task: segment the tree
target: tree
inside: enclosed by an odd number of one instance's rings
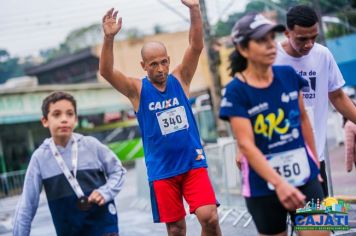
[[[40,50],[40,55],[45,61],[49,61],[55,58],[62,57],[60,56],[68,55],[71,53],[68,47],[65,43],[61,43],[58,48],[51,48]]]
[[[218,37],[225,36],[229,35],[233,26],[234,26],[235,22],[243,16],[248,13],[255,12],[262,12],[267,10],[271,10],[275,9],[273,7],[281,7],[275,3],[270,0],[257,0],[249,2],[245,7],[245,10],[242,12],[232,13],[234,14],[229,15],[227,20],[225,21],[218,21],[214,27],[214,31],[216,36]]]
[[[101,24],[92,24],[92,25],[76,29],[70,32],[67,36],[64,42],[57,47],[45,49],[40,51],[40,55],[47,61],[63,56],[72,54],[81,50],[92,46],[97,44],[102,43],[103,35],[101,27]],[[136,39],[142,37],[143,33],[139,29],[135,28],[131,28],[129,29],[123,30],[122,34],[119,35],[125,38],[132,39]],[[160,29],[157,25],[157,30],[161,30]]]
[[[285,23],[286,18],[285,17],[287,11],[290,7],[301,4],[310,5],[311,7],[311,1],[305,0],[254,0],[249,2],[246,6],[244,11],[239,13],[234,13],[229,16],[227,21],[218,21],[214,28],[216,36],[225,36],[230,34],[231,29],[236,21],[242,16],[250,12],[264,12],[274,10],[277,12],[277,22]],[[328,31],[326,35],[328,37],[334,37],[353,32],[356,25],[356,0],[319,0],[322,12],[322,15],[331,15],[336,16],[344,23],[336,25],[328,25]],[[351,27],[347,28],[348,23]]]
[[[11,58],[10,54],[4,49],[0,49],[0,84],[6,82],[6,80],[13,77],[17,77],[23,75],[24,75],[23,69],[19,63],[19,58],[15,57],[16,58]]]
[[[356,10],[345,10],[344,12],[340,12],[336,14],[338,21],[339,22],[335,21],[337,22],[330,24],[329,22],[328,26],[328,30],[326,34],[327,38],[332,38],[339,37],[343,35],[352,34],[350,33],[355,33],[356,25]]]
[[[229,15],[227,20],[225,21],[223,21],[219,20],[215,25],[213,28],[215,36],[218,37],[220,37],[230,35],[232,27],[233,27],[237,20],[243,16],[245,14],[243,13],[236,13]]]
[[[153,31],[154,29],[154,34],[160,34],[164,32],[164,31],[161,25],[156,24],[155,26],[154,24]]]
[[[126,38],[130,40],[134,40],[137,39],[142,38],[144,34],[137,28],[128,28],[130,29],[123,30],[123,36],[124,34]]]
[[[68,50],[72,53],[91,46],[99,43],[102,41],[103,35],[101,31],[101,24],[92,24],[92,25],[85,27],[80,28],[70,32],[66,38],[63,47]]]
[[[67,36],[64,42],[59,45],[58,47],[45,49],[40,51],[40,55],[47,61],[66,55],[72,54],[83,49],[94,45],[100,43],[102,39],[101,26],[100,24],[92,24],[92,25],[73,30]]]

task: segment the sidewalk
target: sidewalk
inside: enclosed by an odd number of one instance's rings
[[[356,170],[355,166],[351,172],[347,172],[346,170],[345,163],[345,149],[344,145],[335,148],[331,151],[329,153],[330,164],[331,170],[331,177],[333,185],[334,193],[335,197],[337,195],[352,195],[356,197]]]
[[[331,176],[334,196],[348,196],[356,198],[356,183],[355,185],[356,177],[356,167],[350,172],[346,172],[345,161],[345,149],[344,145],[335,148],[329,152],[330,165],[331,169]],[[348,214],[349,216],[349,224],[352,228],[356,228],[356,203],[352,204]],[[341,234],[346,236],[351,235],[356,235],[356,231],[355,233]]]

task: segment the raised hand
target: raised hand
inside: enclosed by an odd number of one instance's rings
[[[199,0],[181,0],[182,3],[189,8],[191,8],[195,6],[199,6]]]
[[[102,25],[104,32],[105,36],[109,36],[113,37],[114,36],[121,30],[122,24],[122,19],[123,18],[119,17],[118,22],[116,22],[117,18],[118,11],[114,11],[114,8],[111,8],[104,16],[102,20]]]

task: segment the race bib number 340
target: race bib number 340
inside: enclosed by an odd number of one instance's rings
[[[159,112],[156,113],[156,114],[162,135],[166,135],[183,129],[188,129],[189,125],[186,114],[185,109],[183,106],[179,106],[174,108]]]
[[[293,150],[274,154],[266,156],[269,163],[277,172],[279,174],[285,179],[293,186],[299,186],[303,185],[308,181],[310,174],[310,168],[307,155],[305,148],[299,148]],[[274,187],[270,184],[268,184],[269,189],[274,190]]]

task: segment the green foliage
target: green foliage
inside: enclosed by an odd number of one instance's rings
[[[130,40],[142,38],[143,36],[142,32],[140,32],[140,30],[136,28],[130,28],[126,30],[124,30],[123,34],[125,34],[127,39],[132,39]]]
[[[231,14],[226,21],[218,21],[214,27],[215,35],[218,37],[229,35],[232,28],[234,24],[239,18],[247,13],[251,12],[276,11],[277,17],[278,22],[285,24],[285,16],[288,9],[293,6],[303,4],[311,6],[313,2],[309,0],[251,0],[246,6],[244,12],[235,13]],[[328,31],[326,35],[328,37],[336,37],[342,35],[351,33],[355,33],[356,23],[356,0],[319,0],[320,7],[322,11],[322,15],[333,15],[338,17],[342,21],[340,24],[332,25],[328,24]],[[352,27],[348,27],[349,24]]]
[[[164,33],[164,31],[161,25],[155,25],[153,29],[154,30],[154,34],[159,34]]]
[[[24,75],[24,72],[22,67],[19,62],[19,58],[15,57],[11,58],[10,54],[4,49],[0,49],[0,84],[6,82],[7,79]]]
[[[248,3],[245,8],[245,13],[254,12],[260,12],[264,11],[267,6],[267,4],[261,1],[252,1]]]
[[[215,34],[217,37],[221,37],[224,36],[229,35],[229,34],[231,31],[231,29],[233,25],[229,24],[228,22],[224,22],[220,20],[215,24],[214,28],[215,28],[214,32],[215,30]]]
[[[356,10],[348,10],[346,11],[337,13],[337,17],[341,20],[339,24],[329,24],[328,26],[328,30],[326,34],[327,39],[328,38],[332,38],[339,37],[343,35],[352,34],[350,33],[355,33],[356,25]]]
[[[65,43],[61,43],[58,48],[53,48],[45,49],[40,51],[40,56],[46,60],[47,61],[49,61],[55,58],[57,58],[65,55],[69,55],[70,53],[70,51],[68,47]]]
[[[299,5],[310,5],[313,3],[309,0],[281,0],[277,1],[271,1],[273,2],[287,13],[288,9],[294,6]]]
[[[70,32],[67,36],[64,42],[59,45],[59,47],[46,49],[40,51],[40,55],[47,61],[63,56],[67,55],[72,54],[83,49],[94,45],[100,43],[102,39],[101,28],[101,24],[94,24],[89,26],[76,29]]]
[[[59,47],[46,49],[40,51],[40,55],[47,61],[63,56],[72,54],[86,48],[102,43],[103,37],[102,29],[101,24],[93,24],[88,26],[73,30],[67,36],[64,42],[59,45]],[[128,39],[136,39],[142,37],[143,34],[136,28],[132,28],[125,30],[119,34],[125,35]],[[156,26],[155,29],[156,31],[163,32],[160,26]]]
[[[229,15],[227,20],[225,21],[218,21],[214,28],[215,35],[218,37],[226,36],[230,34],[232,28],[236,21],[246,14],[252,12],[261,12],[267,10],[273,10],[275,6],[276,7],[281,10],[281,7],[276,3],[270,0],[253,0],[255,1],[250,1],[246,6],[244,11],[242,12],[237,12],[230,15]],[[285,14],[285,12],[282,13]]]
[[[103,37],[101,31],[101,24],[92,24],[92,25],[85,27],[80,28],[73,31],[68,34],[64,43],[65,47],[66,48],[72,53],[88,47],[92,46],[101,42]]]
[[[230,15],[226,21],[218,21],[216,25],[215,25],[213,29],[214,29],[215,36],[220,37],[230,35],[231,31],[232,28],[238,19],[242,17],[244,13],[235,13]]]
[[[348,0],[318,0],[320,1],[320,5],[322,12],[323,15],[326,14],[341,12],[342,11],[349,6],[350,6],[350,1]]]

